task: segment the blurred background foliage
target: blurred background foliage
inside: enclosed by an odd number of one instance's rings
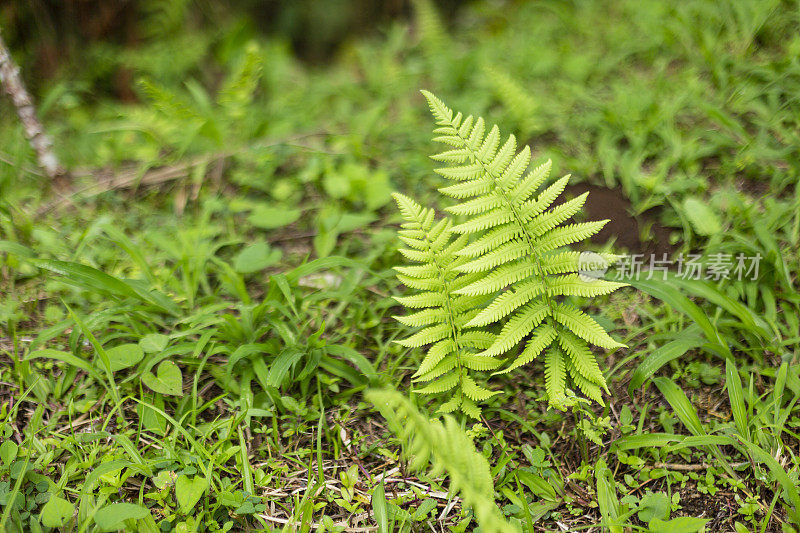
[[[733,245],[730,241],[773,235],[772,254],[786,243],[793,250],[800,237],[798,206],[800,151],[800,4],[782,0],[744,0],[716,2],[514,0],[438,1],[294,1],[142,0],[138,1],[38,0],[2,3],[0,27],[38,101],[40,115],[56,141],[56,150],[75,175],[74,189],[66,200],[42,200],[49,184],[38,171],[7,98],[0,99],[0,200],[10,214],[1,230],[4,238],[34,245],[42,236],[33,219],[68,203],[86,208],[80,218],[112,217],[124,228],[153,227],[152,219],[214,220],[223,214],[254,234],[285,242],[310,238],[311,246],[284,247],[286,261],[371,250],[379,257],[391,238],[379,221],[397,221],[388,205],[391,190],[402,190],[426,202],[438,181],[431,173],[429,119],[419,88],[432,89],[455,108],[482,115],[533,148],[534,161],[553,158],[555,176],[569,172],[591,190],[588,217],[613,219],[601,238],[631,251],[686,252],[707,244],[708,253]],[[797,252],[783,253],[768,275],[781,280],[800,263]],[[53,256],[67,239],[50,238]],[[114,191],[133,190],[136,203]],[[360,239],[341,239],[354,231]],[[70,218],[59,231],[69,232]],[[780,303],[768,307],[779,315]]]

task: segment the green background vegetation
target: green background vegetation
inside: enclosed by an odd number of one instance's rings
[[[320,2],[283,3],[146,0],[138,2],[3,2],[0,29],[37,100],[38,111],[72,177],[70,188],[55,190],[41,174],[7,97],[0,98],[0,527],[8,531],[158,531],[370,528],[416,530],[510,526],[531,532],[602,527],[614,531],[798,531],[800,395],[800,138],[800,4],[789,1],[672,2],[624,1]],[[498,394],[485,403],[482,422],[459,418],[429,422],[437,404],[407,393],[423,353],[392,343],[411,331],[394,320],[399,216],[390,199],[395,189],[443,209],[433,162],[432,121],[419,88],[429,88],[455,109],[482,116],[531,146],[534,164],[552,158],[554,176],[573,174],[574,196],[589,189],[588,219],[613,219],[592,249],[639,253],[761,254],[757,280],[646,280],[581,305],[628,347],[597,355],[611,392],[605,402],[565,411],[546,409],[541,362],[491,381]]]

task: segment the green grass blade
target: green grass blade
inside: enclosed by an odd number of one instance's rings
[[[643,385],[645,381],[651,377],[663,366],[669,362],[683,355],[688,351],[702,345],[704,340],[699,334],[700,330],[697,326],[693,325],[688,328],[679,334],[680,337],[662,346],[655,350],[640,363],[635,370],[632,376],[628,387],[629,393]]]
[[[706,432],[702,425],[696,410],[685,394],[675,382],[663,377],[657,377],[653,381],[672,408],[680,420],[689,431],[694,435],[705,435]]]
[[[389,526],[387,502],[385,496],[384,484],[382,480],[373,490],[371,500],[373,515],[378,529],[378,533],[389,533]]]
[[[732,360],[728,359],[726,362],[726,384],[735,425],[740,436],[744,439],[750,441],[749,427],[747,423],[746,408],[741,380],[740,376],[735,364]]]
[[[705,313],[693,302],[679,291],[675,286],[663,281],[652,279],[654,280],[632,280],[629,284],[662,301],[677,311],[682,312],[698,325],[714,348],[723,356],[732,357],[730,349],[714,324],[710,321]]]

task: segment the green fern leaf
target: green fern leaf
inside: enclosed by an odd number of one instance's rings
[[[483,401],[499,393],[498,391],[491,391],[476,384],[474,380],[471,377],[467,376],[462,380],[462,389],[464,394],[473,401]]]
[[[605,387],[605,380],[594,356],[585,340],[579,338],[570,332],[563,329],[558,330],[558,343],[569,357],[572,367],[583,377],[597,385]]]
[[[467,324],[467,326],[474,327],[484,326],[498,321],[508,316],[537,296],[545,291],[544,281],[533,278],[525,281],[519,290],[511,290],[504,292]],[[541,302],[543,310],[549,308],[548,302]]]
[[[565,396],[566,386],[566,364],[561,351],[555,347],[551,347],[547,352],[545,359],[545,386],[549,402],[551,405],[560,403]]]
[[[459,385],[459,377],[458,373],[453,372],[436,381],[433,382],[421,389],[416,389],[414,392],[418,394],[431,394],[442,393],[450,390]]]
[[[491,357],[469,354],[462,354],[461,359],[462,365],[470,369],[478,371],[485,371],[492,370],[501,365],[500,361]]]
[[[443,359],[433,368],[429,371],[413,379],[414,382],[424,382],[433,381],[445,374],[455,369],[461,364],[461,359],[460,354],[456,353],[447,356]],[[460,389],[462,376],[458,376],[459,372],[454,373],[459,378],[457,384],[458,385],[457,390]]]
[[[457,342],[448,338],[435,343],[429,350],[418,370],[412,377],[415,378],[425,374],[429,372],[438,365],[445,356],[457,350]]]
[[[542,253],[574,243],[584,240],[600,231],[609,220],[598,221],[574,224],[566,226],[562,226],[552,230],[541,237],[537,243],[537,249]]]
[[[571,296],[592,297],[607,294],[627,285],[626,283],[614,282],[599,279],[585,280],[578,274],[574,273],[556,277],[549,283],[548,288],[549,294],[552,296],[558,295]]]
[[[480,354],[484,356],[494,356],[502,354],[508,351],[518,343],[524,337],[533,331],[549,314],[549,308],[545,302],[536,302],[538,303],[529,304],[517,311],[505,325],[495,341],[490,347]]]
[[[612,339],[605,330],[593,319],[583,312],[576,308],[564,303],[560,303],[554,310],[553,317],[571,331],[588,342],[607,349],[613,349],[626,346]]]
[[[509,367],[495,373],[498,374],[507,373],[513,370],[529,363],[536,358],[556,339],[557,333],[555,328],[549,324],[545,324],[535,330],[533,334],[526,344],[525,348]]]

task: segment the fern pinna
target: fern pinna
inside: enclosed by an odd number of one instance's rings
[[[467,328],[466,324],[478,314],[477,306],[486,298],[455,293],[477,280],[477,276],[463,274],[456,269],[467,260],[458,255],[467,241],[465,236],[453,236],[451,219],[445,218],[435,222],[434,209],[424,208],[408,197],[395,192],[394,197],[405,221],[398,235],[408,247],[399,251],[416,265],[396,267],[398,279],[409,288],[419,290],[416,294],[395,299],[411,309],[422,309],[409,315],[395,317],[399,322],[412,327],[425,327],[399,344],[408,347],[431,346],[413,378],[417,382],[429,382],[426,386],[415,391],[422,394],[441,393],[451,391],[451,399],[440,408],[443,413],[459,409],[476,419],[480,412],[475,402],[490,398],[494,393],[478,385],[470,375],[469,370],[489,370],[497,368],[500,363],[496,358],[475,355],[493,344],[494,336],[488,332]]]
[[[568,184],[568,175],[538,192],[550,173],[550,161],[528,171],[531,160],[530,148],[526,147],[518,152],[513,134],[502,145],[498,127],[494,126],[487,132],[483,119],[455,113],[431,93],[423,90],[437,123],[435,140],[448,145],[450,149],[432,157],[446,166],[435,171],[456,183],[439,189],[442,193],[461,202],[447,209],[453,215],[465,218],[462,223],[447,226],[449,232],[459,236],[454,242],[460,243],[452,252],[452,276],[460,282],[450,287],[451,295],[469,298],[472,308],[459,307],[466,320],[461,326],[472,331],[499,331],[488,346],[472,357],[490,358],[507,357],[507,364],[501,372],[508,372],[532,361],[544,352],[546,393],[551,406],[565,406],[568,379],[588,397],[601,402],[606,383],[589,344],[608,349],[621,347],[597,322],[564,297],[572,296],[591,297],[609,293],[626,284],[586,278],[580,275],[581,253],[561,248],[585,239],[598,232],[607,221],[563,224],[583,208],[587,194],[550,208]],[[524,347],[518,354],[516,348],[525,339]]]

